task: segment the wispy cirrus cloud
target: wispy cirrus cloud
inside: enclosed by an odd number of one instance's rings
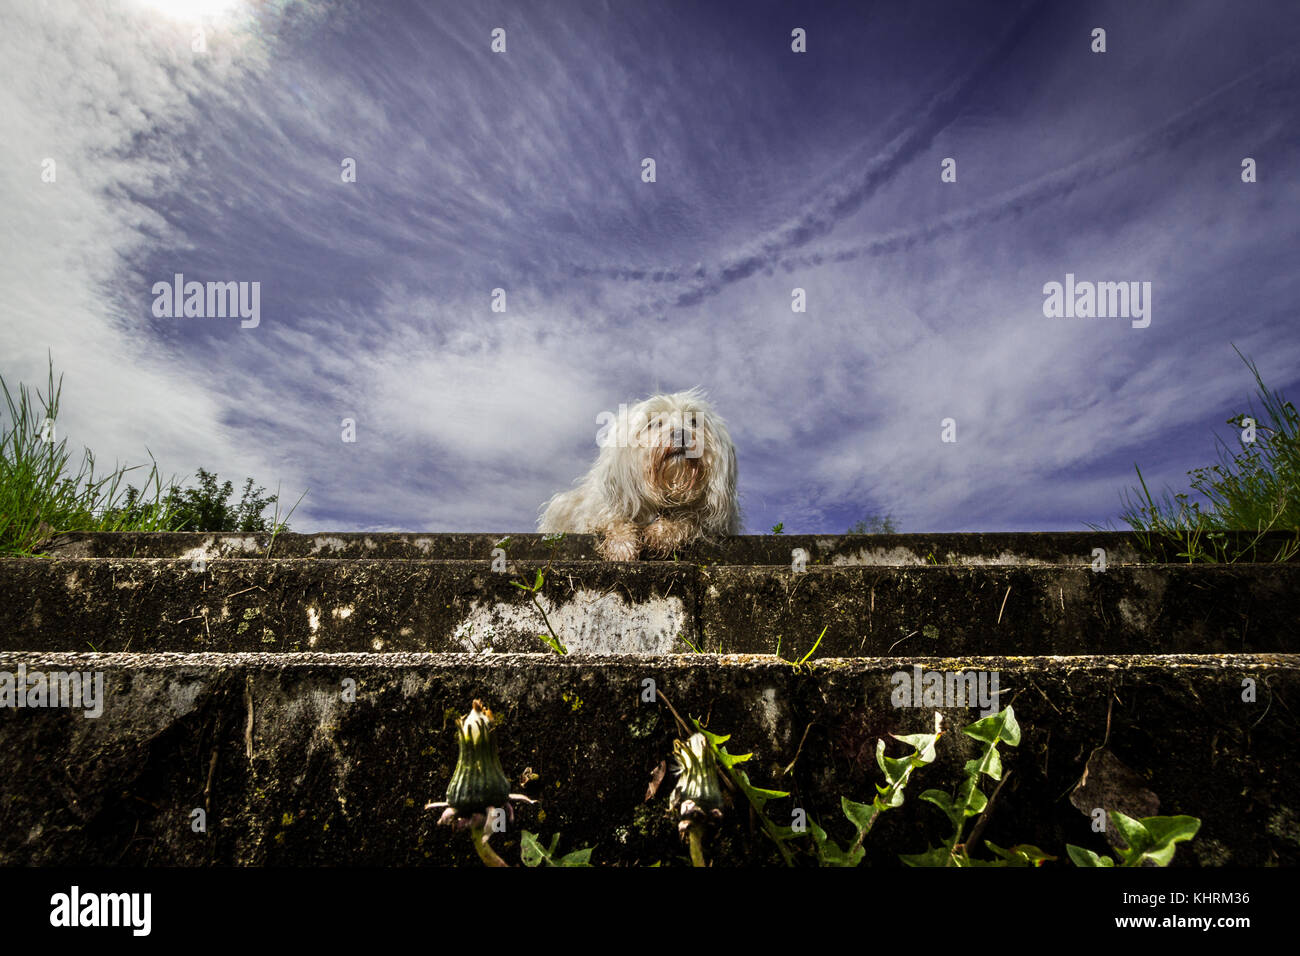
[[[541,4],[232,3],[230,15],[205,21],[206,52],[192,50],[192,24],[125,0],[117,5],[12,5],[4,11],[0,55],[12,80],[0,95],[0,192],[9,229],[1,269],[0,371],[32,381],[51,350],[67,376],[65,428],[104,455],[140,459],[146,444],[171,472],[203,467],[280,484],[288,500],[310,486],[295,527],[524,530],[542,501],[584,471],[595,449],[596,414],[656,390],[705,385],[733,429],[750,529],[841,530],[868,510],[892,510],[906,529],[1075,527],[1112,516],[1135,459],[1158,479],[1172,479],[1212,454],[1209,433],[1250,389],[1229,343],[1257,357],[1270,381],[1292,386],[1300,345],[1293,326],[1297,138],[1292,123],[1300,30],[1259,9],[1183,4],[1174,29],[1158,8],[1029,6],[996,15],[960,3],[923,12],[830,4],[795,14],[777,2],[635,8]],[[1045,319],[1041,286],[1065,275],[1154,283],[1154,323]],[[253,330],[219,319],[155,319],[150,288],[178,272],[194,280],[260,281],[263,321]],[[1258,157],[1261,182],[1240,183],[1239,161]],[[1108,27],[1110,52],[1088,50],[1095,23]],[[790,52],[791,27],[808,29],[809,53]],[[958,182],[939,182],[941,158],[957,158]],[[40,182],[43,158],[58,159],[58,184]],[[940,420],[956,419],[958,442],[939,442]],[[490,52],[493,28],[507,29],[507,53]],[[643,157],[656,158],[658,181],[640,181]],[[794,286],[806,291],[808,312],[790,311]],[[356,443],[341,441],[343,419],[356,421]],[[493,289],[505,290],[506,312],[492,311]]]

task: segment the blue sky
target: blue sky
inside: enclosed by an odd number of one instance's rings
[[[840,532],[868,512],[891,512],[904,531],[1076,529],[1115,518],[1137,461],[1150,481],[1183,484],[1186,470],[1214,459],[1213,432],[1251,396],[1253,381],[1231,344],[1254,358],[1270,386],[1300,392],[1297,253],[1300,228],[1300,22],[1289,3],[966,3],[274,2],[167,0],[42,4],[17,0],[0,7],[0,210],[0,371],[9,382],[43,380],[47,351],[65,376],[62,433],[105,460],[142,461],[150,450],[168,474],[252,475],[299,506],[294,530],[531,530],[540,504],[585,471],[596,452],[597,415],[659,391],[704,386],[736,440],[747,531]],[[1043,286],[1069,274],[1088,281],[1151,282],[1151,319],[1045,317]],[[260,282],[260,319],[155,317],[153,285],[178,273],[197,281]],[[1242,158],[1256,160],[1258,182],[1242,183]],[[790,50],[794,28],[807,30],[807,53]],[[1093,28],[1106,29],[1106,53],[1091,52]],[[956,160],[957,182],[941,182],[943,159]],[[807,312],[792,312],[792,289],[805,289]],[[957,441],[941,442],[942,419],[955,420]],[[656,160],[656,182],[642,182],[643,158]],[[356,421],[356,442],[341,441],[343,418]],[[496,27],[505,28],[506,53],[490,49]],[[506,290],[506,312],[491,310],[495,288]],[[355,160],[356,182],[342,181],[344,159]]]

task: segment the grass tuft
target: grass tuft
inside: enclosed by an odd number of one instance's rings
[[[1168,488],[1156,497],[1137,467],[1139,485],[1124,493],[1121,520],[1130,526],[1142,547],[1156,560],[1184,559],[1190,562],[1287,561],[1300,550],[1300,417],[1294,404],[1266,386],[1255,364],[1234,347],[1255,378],[1262,414],[1251,401],[1248,412],[1229,417],[1227,423],[1238,428],[1236,451],[1216,435],[1218,463],[1189,471],[1191,492],[1172,493]],[[1266,549],[1261,544],[1265,534],[1272,531],[1292,531],[1296,534],[1279,545]],[[1249,421],[1254,423],[1253,441],[1249,441]]]
[[[62,376],[56,382],[51,358],[45,392],[19,384],[16,397],[0,375],[5,417],[0,423],[0,553],[25,554],[36,552],[43,541],[58,531],[168,530],[171,514],[166,499],[167,491],[153,458],[139,490],[125,483],[126,476],[146,466],[117,466],[106,472],[98,471],[93,453],[85,448],[77,465],[65,439],[57,438]]]

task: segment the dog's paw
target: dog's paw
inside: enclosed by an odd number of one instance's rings
[[[691,521],[678,519],[674,520],[660,518],[644,528],[642,532],[646,548],[656,555],[666,557],[692,541],[698,536],[698,526]]]
[[[641,548],[641,543],[635,527],[631,524],[617,529],[611,529],[600,535],[597,542],[597,552],[604,560],[627,562],[638,560]]]

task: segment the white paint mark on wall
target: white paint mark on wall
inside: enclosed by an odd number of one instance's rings
[[[691,624],[681,599],[674,597],[657,597],[631,604],[620,594],[582,589],[558,605],[544,594],[540,600],[553,627],[570,653],[603,654],[666,654],[675,652],[677,633],[691,633]],[[454,637],[467,651],[482,650],[489,634],[493,640],[508,637],[544,652],[547,647],[535,636],[546,628],[534,606],[498,603],[485,605],[476,602],[456,630]]]

